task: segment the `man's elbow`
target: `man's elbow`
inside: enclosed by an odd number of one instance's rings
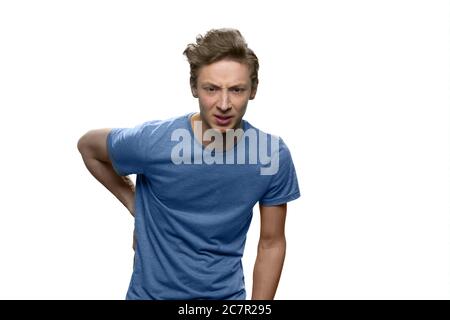
[[[83,135],[78,139],[77,146],[78,151],[82,154],[86,152],[88,148],[88,135],[89,131]]]
[[[91,158],[95,158],[101,160],[103,160],[100,156],[101,149],[99,140],[100,140],[99,136],[98,131],[94,130],[90,130],[80,137],[77,143],[77,148],[83,157]]]
[[[103,129],[96,129],[90,130],[80,137],[77,144],[77,147],[83,158],[93,158],[100,161],[110,163],[110,160],[107,148],[107,138],[111,130],[110,128],[105,128]]]
[[[278,248],[282,248],[286,247],[286,239],[284,235],[281,236],[273,237],[260,238],[259,241],[258,245],[258,249],[267,249]]]

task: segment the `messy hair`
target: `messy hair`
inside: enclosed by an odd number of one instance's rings
[[[252,88],[256,87],[258,83],[258,72],[259,66],[258,59],[254,52],[248,47],[244,38],[237,29],[227,28],[211,29],[204,36],[197,35],[196,40],[196,44],[192,43],[188,44],[183,53],[187,58],[190,65],[190,83],[191,87],[196,88],[199,69],[203,66],[208,65],[223,59],[229,59],[237,62],[246,64],[249,68]]]

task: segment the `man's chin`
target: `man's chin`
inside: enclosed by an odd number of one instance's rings
[[[214,127],[210,128],[216,132],[223,134],[227,132],[225,131],[232,128],[230,127],[222,127],[212,126]]]
[[[232,123],[225,126],[218,125],[218,124],[213,122],[212,124],[211,122],[210,128],[217,132],[224,133],[226,132],[226,130],[234,128]]]
[[[232,122],[226,125],[220,125],[214,121],[214,119],[212,119],[212,121],[209,122],[209,127],[216,132],[223,134],[224,134],[228,131],[226,130],[236,130],[235,128],[236,126],[236,122],[234,121],[230,121]]]

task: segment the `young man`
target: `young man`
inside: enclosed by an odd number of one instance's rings
[[[135,253],[133,272],[126,299],[247,299],[241,259],[254,205],[259,202],[261,225],[257,257],[254,268],[252,299],[274,299],[283,265],[286,247],[284,228],[288,202],[300,197],[295,169],[288,149],[281,138],[262,132],[243,119],[248,101],[255,98],[258,82],[258,59],[237,29],[212,29],[203,36],[198,36],[195,44],[189,44],[184,52],[190,64],[191,72],[190,83],[193,96],[199,100],[200,112],[187,114],[169,119],[147,121],[132,128],[92,129],[79,139],[78,148],[89,171],[126,206],[135,219],[135,236],[132,243]],[[136,173],[136,188],[127,176]]]

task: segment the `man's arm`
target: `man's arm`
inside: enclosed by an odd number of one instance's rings
[[[127,176],[119,176],[113,169],[107,150],[107,137],[111,129],[107,128],[103,129],[90,130],[81,137],[78,142],[77,147],[87,168],[92,175],[101,183],[127,208],[130,213],[134,216],[134,209],[135,187],[131,179]]]
[[[258,245],[258,251],[253,273],[253,281],[252,300],[273,300],[277,289],[285,257],[286,245],[285,233],[284,233],[287,208],[287,204],[274,206],[260,206],[261,224],[260,233],[260,237]]]

